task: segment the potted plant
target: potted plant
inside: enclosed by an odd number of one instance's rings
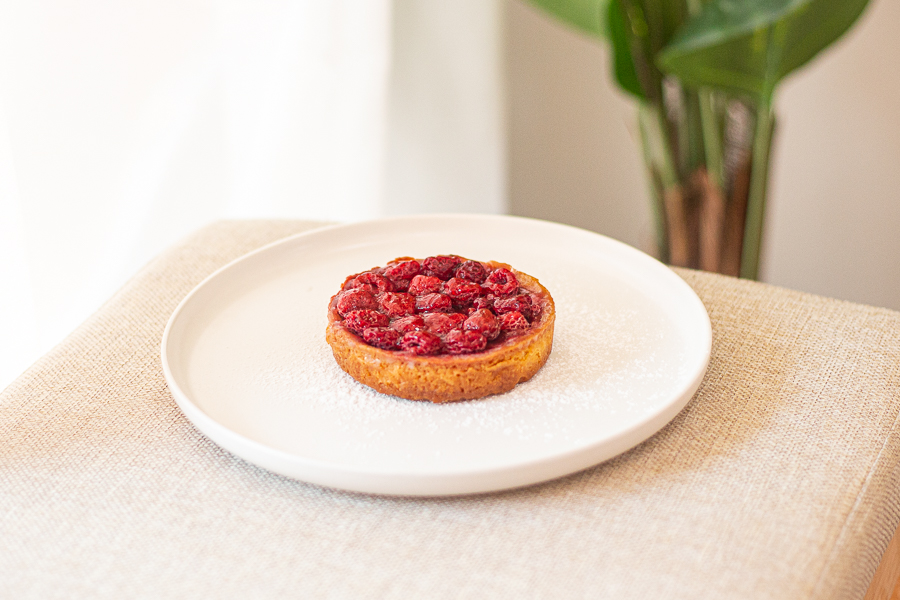
[[[859,17],[869,0],[530,0],[537,5],[588,34],[610,42],[616,84],[636,99],[644,158],[655,217],[659,258],[671,264],[757,279],[766,200],[769,158],[774,129],[773,99],[777,84],[839,38]]]

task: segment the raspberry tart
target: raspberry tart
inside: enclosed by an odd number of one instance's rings
[[[545,363],[551,351],[555,313],[552,297],[537,279],[499,262],[479,262],[451,254],[420,259],[401,257],[373,269],[347,277],[340,290],[329,302],[326,339],[339,366],[356,380],[380,392],[412,400],[426,400],[437,403],[474,399],[509,391],[519,383],[529,380]]]

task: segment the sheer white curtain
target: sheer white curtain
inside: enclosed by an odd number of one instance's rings
[[[0,4],[0,356],[0,388],[88,316],[138,268],[167,245],[214,219],[268,217],[355,220],[400,213],[448,211],[502,212],[505,206],[505,145],[500,47],[500,9],[498,0],[164,0],[129,2],[102,0],[24,0]]]

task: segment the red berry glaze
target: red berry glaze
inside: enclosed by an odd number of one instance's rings
[[[495,312],[499,315],[516,311],[520,313],[530,322],[533,317],[532,299],[527,294],[522,294],[513,297],[497,299],[494,303]]]
[[[410,280],[414,277],[419,274],[421,270],[421,266],[419,262],[414,260],[407,260],[390,266],[385,269],[384,274],[386,277],[392,280]]]
[[[354,288],[341,293],[338,297],[337,305],[337,309],[340,315],[344,317],[352,311],[366,309],[378,309],[378,303],[372,293],[363,288]]]
[[[393,329],[385,327],[371,327],[363,330],[362,336],[365,342],[369,345],[388,350],[393,350],[398,348],[398,343],[400,339],[400,333]]]
[[[485,309],[494,310],[494,303],[496,299],[494,295],[489,293],[485,296],[476,297],[471,306],[475,309]]]
[[[386,292],[380,298],[379,303],[383,312],[390,317],[400,317],[412,315],[416,312],[416,299],[408,293],[400,293]]]
[[[541,298],[528,288],[520,288],[515,274],[504,265],[467,260],[454,255],[431,256],[423,260],[404,258],[393,261],[383,268],[375,268],[348,278],[334,301],[334,306],[345,327],[362,338],[365,343],[378,348],[421,355],[476,353],[501,343],[510,336],[517,336],[531,327],[541,314]]]
[[[441,291],[443,283],[439,278],[425,275],[416,275],[412,279],[408,290],[410,294],[417,296],[433,293],[436,293]]]
[[[464,316],[458,313],[429,313],[422,315],[422,317],[428,330],[437,335],[444,335],[453,329],[458,328],[460,324],[465,320]]]
[[[387,292],[394,291],[394,286],[388,279],[381,275],[372,272],[368,272],[357,276],[356,279],[357,283],[368,284],[376,288],[378,292]]]
[[[500,323],[496,316],[488,309],[484,308],[475,310],[463,323],[463,330],[477,331],[484,335],[487,340],[494,340],[500,333]]]
[[[455,273],[456,278],[464,279],[476,283],[481,284],[487,278],[487,272],[483,265],[477,261],[467,260],[459,265]]]
[[[426,323],[422,316],[416,315],[412,315],[393,320],[390,325],[394,329],[403,334],[408,332],[427,328]]]
[[[448,312],[452,310],[452,302],[450,296],[438,293],[433,293],[417,297],[415,303],[415,307],[418,312]]]
[[[428,331],[421,330],[419,331],[412,331],[404,334],[399,343],[400,347],[404,350],[417,355],[428,355],[437,354],[441,348],[441,339],[436,335]]]
[[[454,329],[447,334],[444,341],[448,353],[453,354],[465,354],[477,352],[485,349],[487,345],[487,339],[483,334],[477,331]]]
[[[506,296],[518,291],[518,282],[514,274],[506,268],[499,268],[489,274],[484,284],[490,291],[499,296]]]
[[[513,311],[502,315],[500,318],[500,326],[502,331],[507,332],[517,332],[526,330],[530,327],[529,323],[521,313],[517,311]]]
[[[452,277],[458,265],[462,263],[462,259],[457,256],[449,256],[444,255],[425,258],[422,264],[424,270],[424,274],[433,276],[445,281]]]
[[[482,294],[482,287],[476,283],[454,277],[447,281],[443,288],[445,292],[451,299],[455,307],[464,307],[470,305],[474,299]]]
[[[376,287],[372,285],[360,282],[354,277],[347,280],[342,288],[343,290],[358,289],[363,289],[373,294],[374,295],[377,291]]]
[[[407,292],[410,286],[411,280],[407,279],[390,279],[395,291],[400,292]]]
[[[343,322],[346,327],[357,334],[361,334],[366,329],[372,327],[386,327],[390,320],[388,316],[374,310],[359,310],[350,312],[345,318]]]

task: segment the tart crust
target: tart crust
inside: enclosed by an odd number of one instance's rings
[[[551,352],[555,317],[555,306],[549,291],[535,278],[502,263],[484,262],[493,269],[506,268],[513,272],[521,287],[541,298],[541,313],[522,334],[512,335],[480,352],[469,354],[446,354],[422,356],[400,351],[384,350],[367,344],[357,335],[342,325],[336,306],[337,294],[330,300],[326,339],[339,366],[356,380],[380,392],[411,400],[426,400],[436,403],[469,400],[506,392],[535,375],[547,360]]]

